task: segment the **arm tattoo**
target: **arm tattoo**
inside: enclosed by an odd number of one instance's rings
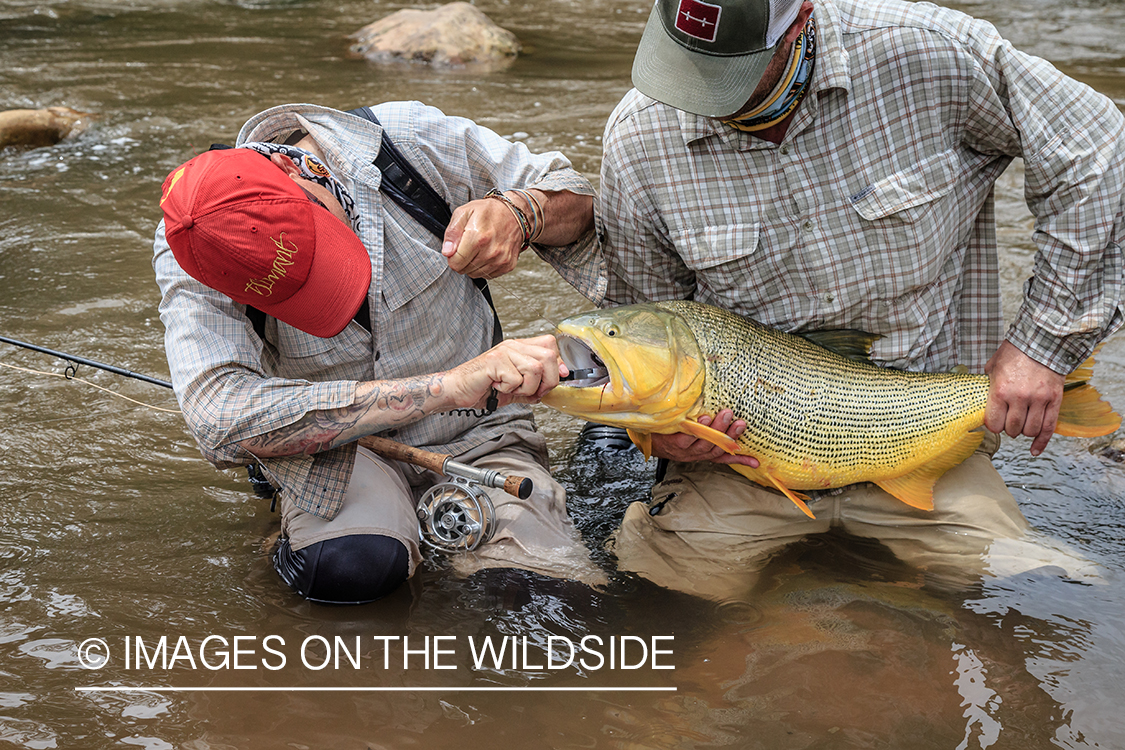
[[[366,435],[417,421],[434,411],[444,393],[444,374],[440,373],[413,378],[360,383],[355,402],[347,407],[309,412],[295,422],[267,433],[242,440],[240,444],[258,457],[273,457],[304,454],[309,455],[336,447]]]

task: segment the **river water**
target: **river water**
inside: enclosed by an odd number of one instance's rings
[[[922,586],[917,574],[861,540],[812,539],[771,564],[760,601],[744,609],[721,608],[618,575],[604,591],[452,578],[434,558],[409,585],[375,605],[343,609],[311,605],[285,589],[270,568],[266,551],[279,522],[239,472],[219,472],[201,459],[165,389],[83,366],[75,383],[61,378],[64,362],[0,344],[0,504],[0,747],[39,748],[747,748],[1125,748],[1125,468],[1100,456],[1100,442],[1055,438],[1045,456],[1030,458],[1026,441],[1006,441],[997,463],[1046,545],[1065,546],[1098,568],[1088,580],[1047,573],[986,578],[966,591],[941,592]],[[351,0],[121,0],[11,0],[0,4],[0,109],[65,105],[101,116],[86,134],[51,148],[0,151],[0,334],[163,378],[168,377],[150,259],[160,183],[169,170],[213,142],[231,141],[244,119],[267,106],[301,100],[344,108],[391,99],[418,98],[544,149],[560,149],[596,183],[603,121],[629,85],[629,67],[649,6],[644,0],[481,0],[478,7],[519,36],[526,52],[508,71],[490,73],[378,67],[346,57],[346,35],[404,4]],[[1125,4],[1111,0],[1019,0],[957,6],[993,21],[1012,41],[1116,99],[1125,102]],[[626,453],[601,463],[573,450],[580,424],[545,409],[539,413],[575,517],[598,560],[613,569],[600,546],[629,501],[641,498],[649,470]],[[497,301],[509,335],[531,334],[588,305],[534,259],[505,280]],[[1018,164],[1003,177],[999,197],[1006,309],[1013,310],[1033,256]],[[1119,408],[1125,407],[1125,336],[1103,349],[1095,383]],[[501,664],[475,662],[487,638],[509,647]],[[587,636],[593,652],[566,667],[567,646]],[[85,669],[78,648],[96,638],[85,658],[110,657],[102,669]]]

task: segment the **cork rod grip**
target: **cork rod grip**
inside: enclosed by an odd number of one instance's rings
[[[502,488],[506,493],[521,499],[527,499],[533,491],[534,485],[530,478],[514,475],[503,475],[493,470],[477,468],[452,461],[450,455],[434,453],[376,436],[367,436],[357,440],[358,444],[386,458],[413,464],[430,470],[436,473],[460,477],[491,487]]]
[[[363,437],[358,440],[358,444],[384,457],[420,466],[443,475],[445,462],[452,456],[445,454],[437,454],[373,435]]]

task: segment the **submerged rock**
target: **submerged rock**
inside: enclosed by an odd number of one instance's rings
[[[1119,437],[1111,440],[1107,443],[1094,446],[1092,450],[1098,455],[1107,460],[1118,463],[1125,463],[1125,437]]]
[[[92,113],[80,112],[67,107],[49,107],[44,109],[17,109],[0,112],[0,148],[11,146],[34,148],[53,145],[65,138],[82,132],[96,115]]]
[[[476,7],[464,2],[453,2],[432,10],[403,9],[364,27],[350,37],[356,41],[349,49],[352,55],[377,62],[422,62],[442,67],[480,66],[489,67],[503,66],[513,61],[520,51],[520,44],[513,33],[498,26]]]

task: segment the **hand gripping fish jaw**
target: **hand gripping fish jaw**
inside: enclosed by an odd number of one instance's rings
[[[484,469],[453,461],[452,456],[434,453],[376,436],[367,436],[358,440],[358,444],[386,458],[410,463],[449,477],[450,481],[435,484],[420,498],[416,511],[419,521],[419,532],[423,541],[433,548],[450,554],[474,550],[491,540],[495,530],[495,510],[490,498],[480,487],[499,488],[520,499],[527,499],[535,488],[529,478],[513,475],[504,475],[492,469]]]
[[[610,383],[609,372],[601,358],[586,344],[572,336],[560,335],[557,339],[561,355],[569,370],[568,376],[560,377],[560,381],[575,387],[596,387]]]

